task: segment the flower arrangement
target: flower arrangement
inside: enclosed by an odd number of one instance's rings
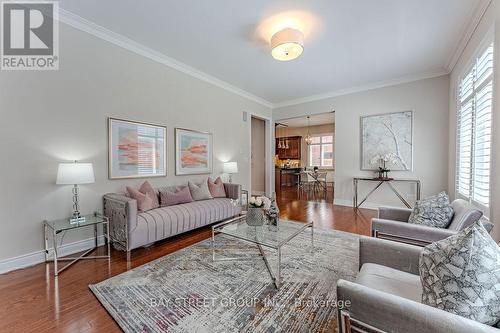
[[[249,206],[252,208],[261,208],[267,210],[270,208],[271,204],[271,200],[268,198],[264,196],[259,196],[261,197],[251,197],[249,200]]]
[[[373,157],[370,161],[371,166],[372,165],[377,165],[378,167],[378,177],[381,178],[388,178],[388,172],[390,172],[390,170],[387,166],[391,164],[394,165],[399,161],[399,157],[395,154],[391,152],[385,154],[381,155],[377,155]]]
[[[263,225],[266,221],[269,225],[270,230],[278,230],[279,210],[276,204],[276,202],[273,195],[273,199],[263,196],[258,197],[251,197],[249,200],[249,208],[247,214],[247,223],[254,226]]]

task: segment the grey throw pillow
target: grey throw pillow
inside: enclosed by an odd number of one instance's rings
[[[437,195],[425,198],[416,202],[408,221],[410,223],[419,224],[428,226],[441,228],[445,228],[449,225],[453,215],[453,210],[450,204],[448,195],[444,192],[437,194]]]
[[[419,262],[420,276],[423,288],[422,303],[492,326],[500,320],[500,248],[479,221],[476,223],[458,233],[443,240],[430,244],[423,249]]]
[[[199,186],[189,181],[188,184],[189,189],[191,193],[192,198],[196,201],[203,200],[211,199],[213,198],[209,190],[208,183],[207,181],[202,182]]]

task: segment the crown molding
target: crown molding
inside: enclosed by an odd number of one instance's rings
[[[449,74],[449,72],[445,70],[440,70],[440,71],[424,73],[406,76],[396,79],[381,81],[359,86],[350,88],[343,89],[296,99],[281,102],[274,104],[274,109],[278,108],[291,106],[311,102],[350,94],[380,88],[422,80],[441,76]]]
[[[368,84],[290,100],[274,103],[268,101],[262,98],[183,63],[176,60],[131,39],[112,31],[86,19],[62,8],[59,8],[59,20],[64,23],[72,27],[85,32],[123,48],[196,78],[255,102],[268,108],[273,109],[305,103],[349,94],[411,82],[445,75],[449,74],[451,70],[444,70],[407,76],[396,79],[381,81]],[[492,0],[482,0],[480,5],[474,16],[474,24],[470,23],[467,35],[469,38],[462,38],[460,45],[465,44],[459,53],[459,47],[448,64],[447,69],[452,68],[455,64],[476,28]],[[449,65],[453,62],[453,66]]]
[[[455,51],[451,54],[446,63],[446,68],[449,73],[452,72],[457,63],[471,39],[487,10],[492,2],[492,0],[481,0],[477,6],[468,25],[467,25],[465,30],[462,34],[462,38],[458,42],[455,48]]]
[[[254,95],[237,87],[176,60],[137,42],[103,27],[95,23],[85,19],[69,11],[60,8],[59,19],[62,22],[77,29],[85,32],[135,53],[167,66],[191,76],[255,102],[269,108],[273,108],[274,104],[262,98]]]

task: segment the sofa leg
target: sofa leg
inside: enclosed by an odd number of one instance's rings
[[[126,258],[127,262],[130,262],[131,260],[131,250],[127,250],[129,251],[126,251]]]

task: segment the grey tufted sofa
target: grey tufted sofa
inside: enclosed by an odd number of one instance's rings
[[[105,194],[103,198],[104,213],[110,220],[110,237],[115,248],[127,251],[127,261],[130,261],[131,250],[210,224],[228,219],[241,214],[241,206],[236,204],[234,200],[239,200],[241,193],[241,185],[232,183],[224,183],[227,198],[217,198],[158,208],[144,212],[137,211],[137,201],[123,194],[115,193]],[[179,187],[164,187],[174,192]],[[156,189],[157,195],[161,189]]]

